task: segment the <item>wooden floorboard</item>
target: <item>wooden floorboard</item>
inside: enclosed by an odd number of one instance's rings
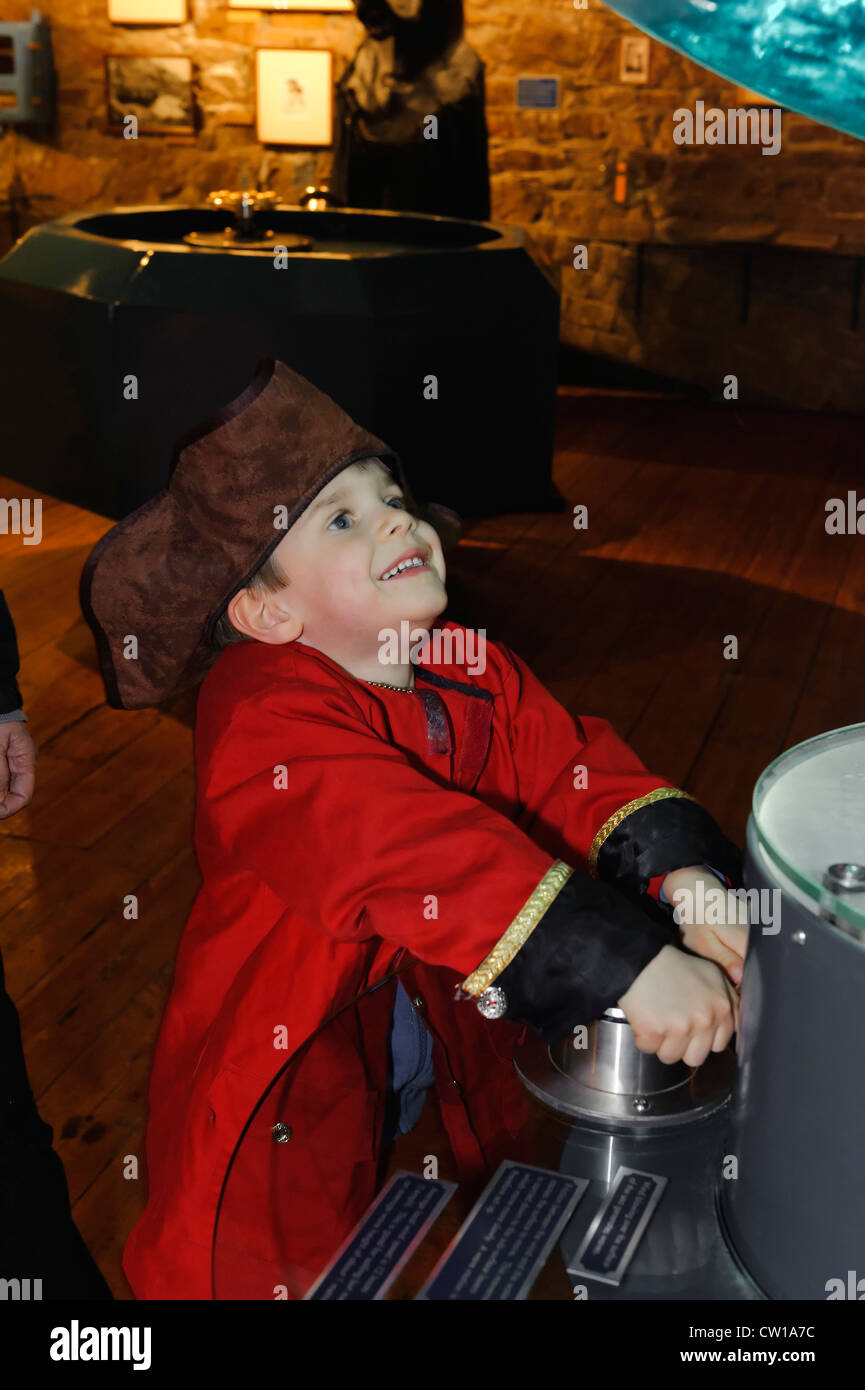
[[[825,501],[863,483],[858,418],[758,411],[628,393],[596,393],[568,387],[560,392],[554,477],[563,501],[562,511],[473,520],[448,562],[453,616],[512,646],[573,714],[604,714],[651,769],[697,796],[740,845],[757,776],[784,748],[830,728],[865,720],[865,538],[825,535]],[[119,712],[106,705],[91,636],[77,605],[82,562],[110,523],[96,514],[44,497],[40,546],[0,534],[0,581],[16,623],[22,657],[21,687],[39,755],[36,796],[29,809],[0,824],[0,938],[9,989],[19,1008],[31,1082],[66,1169],[75,1220],[118,1299],[131,1298],[120,1264],[124,1241],[145,1201],[144,1129],[151,1054],[170,985],[176,948],[200,879],[192,847],[194,693],[158,710]],[[0,477],[4,497],[36,494]],[[573,508],[588,507],[589,529],[574,529]],[[738,660],[724,660],[724,639],[738,638]],[[138,898],[138,918],[123,915],[128,894]],[[139,1176],[127,1176],[129,1155],[139,1157]]]

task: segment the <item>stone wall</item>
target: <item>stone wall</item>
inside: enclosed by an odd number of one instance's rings
[[[562,272],[562,343],[657,372],[719,394],[725,375],[738,375],[739,399],[862,409],[865,329],[857,256],[865,256],[865,144],[791,113],[784,115],[782,150],[769,158],[756,146],[678,146],[672,141],[673,112],[701,100],[724,109],[741,104],[734,87],[653,41],[648,84],[630,85],[618,80],[621,37],[638,32],[596,0],[576,11],[571,0],[466,0],[466,33],[485,62],[494,219],[522,224]],[[36,222],[76,208],[121,204],[200,201],[212,189],[262,177],[288,202],[329,172],[330,151],[264,149],[255,141],[252,56],[255,46],[331,48],[338,79],[365,32],[352,14],[229,12],[223,0],[190,0],[190,23],[157,29],[111,25],[105,0],[42,0],[42,12],[51,22],[58,87],[56,128],[46,136],[9,131],[0,138],[0,202],[14,180],[29,201],[19,212],[19,234]],[[195,137],[150,136],[128,141],[106,130],[104,55],[123,52],[188,55],[195,61],[200,130]],[[557,111],[520,110],[514,102],[517,74],[559,75],[562,100]],[[3,19],[28,19],[31,0],[4,0]],[[614,201],[616,163],[627,162],[625,201]],[[573,246],[587,246],[587,269],[573,268]],[[8,214],[0,217],[0,252],[10,246]],[[713,244],[760,243],[753,255]]]
[[[630,85],[618,81],[621,37],[638,32],[599,2],[577,12],[568,0],[537,8],[516,0],[473,0],[467,32],[486,62],[494,216],[526,225],[562,271],[562,342],[702,387],[720,397],[725,376],[737,375],[739,400],[858,410],[865,408],[865,314],[858,257],[865,255],[865,144],[794,113],[783,113],[781,151],[766,157],[758,146],[686,146],[673,143],[673,112],[701,101],[725,109],[742,105],[736,87],[652,40],[648,84]],[[526,112],[513,106],[513,79],[518,72],[558,73],[563,87],[560,111]],[[613,201],[617,161],[627,162],[625,203]],[[573,269],[573,246],[586,244],[588,269]],[[750,255],[722,243],[757,244]]]

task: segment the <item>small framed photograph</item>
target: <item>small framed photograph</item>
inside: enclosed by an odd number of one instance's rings
[[[110,131],[123,129],[125,118],[134,114],[140,134],[195,134],[192,59],[181,56],[158,56],[138,54],[115,54],[106,56],[106,69],[108,125]]]
[[[233,9],[246,9],[289,12],[309,11],[318,12],[354,12],[355,7],[352,0],[228,0],[228,8]]]
[[[110,22],[120,24],[151,24],[158,25],[183,24],[187,22],[187,0],[108,0],[108,18]]]
[[[650,41],[649,37],[636,37],[628,36],[621,39],[620,54],[620,68],[619,77],[620,81],[630,83],[645,83],[649,81]]]
[[[556,76],[524,74],[516,77],[516,107],[523,109],[556,109],[560,106],[559,89],[559,78]]]
[[[263,144],[286,144],[308,146],[330,146],[333,138],[332,99],[332,54],[330,50],[295,50],[266,48],[256,50],[256,139]]]

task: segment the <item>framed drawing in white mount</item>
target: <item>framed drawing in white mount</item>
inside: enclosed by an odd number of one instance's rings
[[[228,0],[228,8],[233,9],[246,9],[291,12],[305,11],[322,12],[354,12],[355,7],[352,0]]]
[[[262,48],[256,51],[256,139],[263,144],[286,144],[308,146],[330,146],[333,138],[332,98],[332,52],[328,50]]]
[[[156,25],[183,24],[187,22],[187,0],[108,0],[108,18],[110,22],[121,24],[152,24]]]
[[[648,37],[638,36],[627,36],[622,38],[620,48],[620,62],[619,81],[627,83],[645,83],[649,81],[650,52],[650,41]]]

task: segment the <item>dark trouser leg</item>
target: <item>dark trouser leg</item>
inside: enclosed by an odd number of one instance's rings
[[[65,1174],[60,1159],[52,1148],[53,1129],[41,1119],[28,1081],[17,1010],[6,992],[2,960],[0,956],[0,1280],[31,1280],[29,1297],[33,1300],[39,1289],[31,1281],[40,1280],[42,1300],[112,1299],[112,1295],[72,1220]]]

